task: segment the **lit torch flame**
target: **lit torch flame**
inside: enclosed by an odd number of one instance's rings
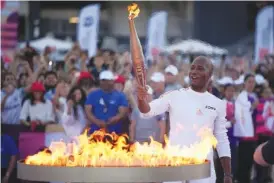
[[[127,143],[128,139],[126,135],[119,136],[114,133],[109,134],[101,130],[95,132],[89,136],[87,136],[87,131],[85,134],[78,136],[75,142],[66,144],[62,141],[56,142],[52,142],[49,148],[36,154],[26,158],[25,163],[30,165],[55,166],[61,166],[74,167],[78,166],[87,167],[124,167],[135,166],[146,167],[169,166],[179,166],[189,164],[200,164],[204,163],[213,146],[215,146],[217,142],[212,133],[208,133],[209,131],[201,134],[202,140],[187,147],[172,146],[166,137],[165,142],[165,147],[163,147],[161,143],[154,141],[151,137],[151,142],[142,144],[138,143],[131,145]]]
[[[137,4],[136,3],[132,3],[132,4],[128,6],[129,18],[128,16],[129,20],[135,19],[134,18],[138,17],[138,16],[140,12],[140,10]]]

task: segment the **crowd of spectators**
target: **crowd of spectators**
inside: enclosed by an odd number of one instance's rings
[[[89,134],[103,127],[108,132],[114,132],[118,134],[128,134],[130,142],[148,142],[150,136],[164,144],[164,135],[169,133],[168,113],[149,119],[142,119],[136,103],[136,94],[135,90],[136,82],[132,68],[132,64],[129,52],[117,53],[110,50],[98,50],[96,56],[89,58],[87,52],[79,48],[77,43],[73,48],[68,52],[63,62],[53,62],[50,56],[52,51],[48,46],[41,55],[33,48],[29,46],[17,52],[11,62],[6,62],[5,58],[1,57],[1,123],[2,127],[1,144],[1,150],[2,182],[16,182],[13,174],[17,155],[22,158],[35,153],[43,146],[47,146],[45,132],[58,126],[61,130],[52,130],[62,134],[61,137],[69,141],[89,128]],[[274,117],[274,97],[273,93],[274,85],[274,62],[273,57],[269,57],[258,65],[246,61],[241,57],[231,57],[228,64],[228,58],[220,57],[219,62],[215,67],[214,76],[208,90],[214,95],[227,101],[227,127],[231,146],[233,174],[240,183],[250,183],[251,170],[254,163],[252,158],[256,147],[270,138],[273,134],[273,126],[268,125]],[[147,66],[148,100],[152,100],[161,96],[163,93],[185,87],[189,85],[188,72],[192,61],[186,61],[177,53],[169,55],[160,54],[148,61]],[[236,102],[251,106],[251,112],[249,113],[255,133],[253,137],[241,138],[234,136],[233,125],[237,123],[235,107]],[[259,183],[271,182],[270,170],[255,164],[256,170],[256,178]]]

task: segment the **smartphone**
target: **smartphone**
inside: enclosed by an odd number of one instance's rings
[[[53,70],[52,69],[53,62],[51,61],[49,61],[48,68],[49,71]]]

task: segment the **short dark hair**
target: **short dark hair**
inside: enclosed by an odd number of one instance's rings
[[[17,82],[18,89],[19,88],[23,87],[21,85],[21,80],[24,76],[27,77],[28,77],[28,74],[26,73],[20,73],[19,78]]]
[[[224,86],[224,91],[226,91],[228,87],[234,87],[234,85],[230,83],[225,85]]]
[[[58,78],[57,73],[53,71],[47,71],[45,74],[45,78],[47,78],[47,76],[52,75],[53,75],[57,78]]]
[[[78,85],[79,86],[75,86],[71,88],[69,92],[67,97],[67,101],[69,100],[73,100],[74,102],[73,109],[74,115],[75,118],[78,119],[78,114],[79,116],[77,109],[77,103],[74,103],[76,102],[75,100],[74,93],[76,90],[80,90],[82,97],[78,104],[84,109],[84,107],[86,99],[86,95],[84,90]]]
[[[29,92],[28,99],[30,100],[30,104],[32,105],[36,104],[34,102],[35,100],[33,92],[31,92],[30,94]],[[42,103],[46,103],[46,101],[44,97],[45,93],[46,92],[42,92],[41,101]]]
[[[254,74],[250,73],[249,73],[247,74],[246,74],[244,78],[244,82],[245,82],[251,77],[255,77]]]

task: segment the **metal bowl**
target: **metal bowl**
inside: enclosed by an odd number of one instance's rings
[[[90,182],[104,183],[117,182],[117,183],[140,182],[146,183],[153,182],[178,181],[199,179],[204,178],[210,177],[210,162],[206,162],[202,164],[198,164],[177,166],[150,167],[68,167],[46,166],[42,166],[28,165],[20,161],[17,163],[18,173],[18,178],[23,180],[34,181],[44,181],[77,182],[81,182],[85,183]]]

